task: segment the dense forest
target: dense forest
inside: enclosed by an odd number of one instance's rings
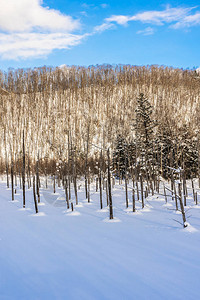
[[[15,171],[20,173],[23,159],[23,142],[25,146],[26,165],[30,173],[34,171],[38,162],[40,172],[44,174],[53,174],[67,171],[83,174],[87,168],[93,173],[98,173],[98,166],[102,161],[102,169],[107,159],[107,149],[110,148],[112,172],[118,176],[123,176],[128,171],[142,173],[152,176],[158,174],[166,178],[170,176],[172,168],[176,169],[180,168],[184,169],[187,178],[199,176],[200,163],[199,144],[200,96],[200,77],[195,70],[185,70],[153,65],[144,67],[125,65],[112,66],[108,65],[81,67],[70,67],[64,66],[55,68],[47,67],[28,69],[8,70],[8,72],[0,72],[0,172],[9,172],[12,163]]]

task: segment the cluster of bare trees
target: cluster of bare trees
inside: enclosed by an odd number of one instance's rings
[[[99,196],[99,205],[101,210],[106,205],[109,209],[109,217],[112,221],[115,215],[115,211],[113,211],[113,194],[112,189],[117,185],[123,185],[125,200],[124,206],[128,209],[131,205],[134,214],[138,208],[138,204],[142,210],[148,203],[148,195],[164,196],[165,201],[174,200],[174,210],[182,212],[182,221],[174,220],[186,227],[188,226],[186,219],[186,211],[187,205],[191,206],[191,194],[193,194],[194,203],[198,205],[198,197],[197,190],[200,190],[194,184],[194,180],[191,178],[191,185],[186,179],[186,173],[184,169],[180,168],[176,169],[169,167],[170,176],[168,179],[168,183],[160,177],[157,164],[151,161],[153,156],[146,151],[135,154],[135,161],[131,164],[130,162],[132,158],[128,152],[127,148],[127,144],[123,143],[124,139],[121,138],[122,145],[113,157],[113,162],[111,162],[110,149],[105,152],[105,156],[103,156],[103,149],[100,150],[99,156],[93,165],[87,160],[86,154],[84,168],[85,188],[85,197],[89,203],[94,190],[94,182]],[[42,169],[40,165],[43,162],[38,157],[36,162],[35,169],[30,172],[29,158],[25,156],[26,151],[25,148],[24,135],[23,133],[22,146],[22,165],[18,174],[11,160],[11,175],[7,174],[7,188],[11,183],[12,200],[15,199],[16,190],[20,188],[23,192],[22,202],[25,209],[26,207],[26,190],[32,188],[36,215],[39,211],[38,206],[40,202],[40,187],[48,189],[51,185],[56,196],[56,189],[62,187],[65,192],[66,208],[73,211],[75,206],[79,204],[79,195],[78,191],[80,187],[78,185],[77,165],[75,153],[71,148],[68,162],[60,164],[51,177],[47,176],[47,172],[40,177]],[[90,186],[93,182],[93,186],[92,195]],[[106,197],[106,203],[102,199]],[[132,198],[130,200],[130,191]]]
[[[146,67],[124,66],[98,66],[89,68],[77,67],[48,68],[44,67],[31,70],[10,70],[0,74],[0,173],[7,173],[7,186],[12,188],[12,200],[14,200],[15,188],[18,184],[23,191],[23,207],[26,207],[26,188],[33,187],[33,197],[37,214],[40,201],[40,175],[46,178],[45,185],[48,189],[48,176],[52,177],[54,194],[57,186],[65,189],[67,208],[74,209],[74,204],[78,204],[78,176],[84,176],[85,186],[85,197],[90,202],[90,190],[91,182],[96,181],[96,191],[99,191],[100,208],[103,208],[103,193],[106,193],[106,201],[109,208],[110,220],[114,215],[112,201],[112,188],[117,177],[119,184],[125,182],[125,204],[127,208],[130,204],[128,197],[128,189],[132,191],[132,203],[133,213],[136,209],[136,201],[140,201],[143,209],[145,205],[145,200],[149,194],[163,193],[167,202],[168,197],[174,198],[176,210],[181,209],[183,220],[183,225],[186,226],[185,208],[187,201],[188,188],[186,182],[187,177],[191,179],[193,198],[197,205],[198,201],[193,179],[198,176],[200,188],[200,151],[199,147],[200,93],[200,76],[193,70],[185,70],[152,66]],[[160,180],[162,176],[171,181],[171,189],[165,185],[161,187]],[[72,192],[76,201],[72,202]]]
[[[198,175],[198,167],[196,161],[198,155],[200,106],[200,78],[194,70],[185,70],[154,66],[141,67],[120,66],[100,66],[84,68],[80,67],[44,68],[11,70],[0,73],[0,171],[10,173],[11,164],[16,173],[21,172],[23,164],[23,131],[24,133],[25,153],[27,164],[27,172],[34,173],[36,168],[37,161],[39,161],[39,171],[44,174],[59,174],[66,168],[69,173],[84,174],[87,179],[88,170],[94,173],[100,154],[100,149],[103,149],[102,156],[105,161],[107,147],[111,150],[111,157],[116,145],[116,139],[119,134],[126,137],[126,141],[131,144],[137,134],[135,127],[137,100],[139,95],[143,93],[153,108],[151,117],[158,125],[156,129],[157,135],[162,136],[162,143],[154,145],[159,153],[160,169],[161,175],[169,176],[165,166],[185,167],[190,168],[190,162],[195,159],[195,167],[192,162],[192,177]],[[163,155],[165,147],[170,147],[167,155]],[[196,152],[189,155],[193,145]],[[176,162],[169,163],[172,157]]]

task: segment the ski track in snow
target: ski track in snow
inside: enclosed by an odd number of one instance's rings
[[[129,193],[129,207],[126,208],[124,187],[116,185],[113,190],[113,206],[114,220],[109,220],[109,209],[106,205],[106,194],[103,190],[103,210],[100,209],[99,192],[95,192],[95,185],[91,184],[91,203],[85,199],[84,183],[78,191],[78,205],[75,204],[75,197],[72,190],[72,201],[74,205],[74,211],[68,210],[66,204],[64,190],[57,188],[54,194],[52,187],[48,189],[42,188],[41,201],[38,205],[39,213],[35,214],[32,189],[26,191],[26,208],[22,208],[22,192],[18,187],[14,202],[11,199],[11,189],[6,189],[6,182],[0,182],[0,299],[5,300],[31,299],[43,300],[60,299],[75,300],[79,299],[116,300],[148,299],[158,300],[199,299],[200,253],[200,205],[195,205],[190,189],[186,215],[190,216],[187,227],[183,229],[178,222],[182,222],[182,217],[180,213],[175,211],[175,204],[170,197],[166,203],[163,196],[149,196],[145,201],[145,208],[141,210],[141,202],[136,200],[136,212],[132,212],[131,189]],[[200,203],[199,191],[198,198]]]

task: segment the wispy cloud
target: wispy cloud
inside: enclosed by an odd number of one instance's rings
[[[100,5],[101,7],[105,9],[106,8],[109,6],[108,4],[104,3]]]
[[[143,30],[140,30],[136,32],[137,34],[148,35],[153,35],[155,31],[152,27],[148,27]]]
[[[167,7],[165,10],[161,11],[147,11],[130,16],[122,15],[114,15],[106,19],[106,22],[110,23],[111,22],[115,22],[120,25],[126,25],[128,22],[133,21],[139,21],[143,23],[149,23],[159,25],[163,25],[164,23],[168,23],[180,21],[184,19],[190,13],[193,8],[173,8]]]
[[[81,6],[85,9],[89,9],[95,6],[96,5],[92,4],[83,3]]]
[[[73,46],[78,45],[88,34],[82,35],[76,35],[68,33],[13,33],[11,34],[0,34],[0,56],[4,59],[12,59],[17,60],[21,58],[25,59],[30,58],[35,58],[48,55],[55,49],[68,49]]]
[[[105,19],[106,22],[109,23],[114,22],[120,25],[126,25],[130,20],[131,22],[131,17],[123,15],[113,15],[110,17]]]
[[[99,32],[100,33],[104,31],[109,29],[113,29],[115,26],[115,25],[111,23],[105,23],[107,22],[104,23],[100,25],[95,27],[93,31],[93,33]]]
[[[194,26],[196,25],[200,25],[200,13],[198,12],[192,14],[192,11],[197,8],[195,7],[189,7],[185,8],[181,7],[177,8],[174,8],[167,6],[165,10],[159,11],[158,10],[146,11],[132,15],[113,15],[110,17],[105,19],[104,24],[112,24],[117,23],[115,24],[126,26],[129,22],[134,21],[140,22],[146,24],[150,24],[158,26],[161,26],[168,23],[169,27],[177,29],[177,28]],[[146,33],[148,34],[152,34],[152,30],[147,30]],[[144,32],[142,30],[138,32],[140,33]]]
[[[79,21],[74,19],[70,16],[65,15],[58,11],[47,7],[42,7],[42,0],[1,0],[0,21],[0,57],[4,59],[17,59],[21,58],[26,59],[32,57],[44,56],[50,53],[55,49],[67,49],[72,46],[79,44],[85,35],[72,34],[72,32],[81,28]]]
[[[196,26],[196,25],[200,25],[200,14],[198,11],[197,13],[185,17],[181,20],[170,27],[177,29],[180,28]]]
[[[85,3],[84,2],[81,6],[85,9],[87,10],[92,9],[96,9],[94,10],[101,8],[105,9],[110,6],[108,5],[110,4],[105,3],[99,4],[97,5],[93,3],[94,4],[89,3],[91,4]]]
[[[143,23],[149,23],[159,25],[163,25],[166,23],[176,22],[176,21],[180,20],[186,16],[193,8],[173,8],[167,7],[165,10],[161,11],[148,11],[141,13],[135,15],[131,17],[131,21],[140,21]]]

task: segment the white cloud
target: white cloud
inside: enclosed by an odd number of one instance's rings
[[[95,33],[96,32],[102,32],[106,30],[111,29],[115,27],[115,25],[111,23],[104,23],[100,25],[95,27],[93,32]]]
[[[71,34],[73,31],[80,28],[80,24],[79,21],[75,20],[71,17],[63,14],[57,10],[42,6],[43,0],[0,0],[0,57],[3,59],[21,59],[33,58],[47,55],[56,49],[67,49],[80,43],[86,35]]]
[[[120,25],[126,25],[131,19],[131,17],[123,15],[113,15],[110,17],[105,19],[106,22],[108,23],[115,22]]]
[[[165,23],[169,23],[180,20],[186,16],[193,8],[173,8],[167,7],[165,10],[161,11],[148,11],[141,13],[135,15],[130,18],[130,21],[140,21],[144,23],[149,23],[158,25],[162,25]]]
[[[161,26],[167,24],[170,28],[179,29],[177,28],[189,27],[197,25],[200,25],[200,13],[196,11],[195,15],[190,13],[197,7],[190,7],[184,8],[180,7],[178,8],[174,8],[167,6],[165,10],[159,11],[155,10],[150,11],[146,11],[132,15],[113,15],[110,17],[105,19],[103,24],[97,27],[100,31],[104,31],[108,29],[113,28],[110,24],[116,24],[124,26],[127,26],[129,22],[134,21],[141,22],[145,24],[152,24],[157,26]],[[137,34],[150,35],[154,34],[154,30],[152,27],[148,27],[144,30],[140,30],[136,32]]]
[[[2,33],[0,36],[0,56],[4,59],[18,59],[22,58],[25,59],[34,57],[34,58],[47,55],[56,49],[67,49],[73,46],[78,45],[88,34],[82,35],[75,35],[68,33],[18,33],[6,34]]]
[[[78,21],[69,16],[61,14],[59,11],[42,6],[42,0],[0,0],[0,30],[8,32],[20,32],[36,30],[45,30],[53,32],[59,31],[70,32],[81,27]]]
[[[187,16],[185,17],[180,21],[171,26],[171,27],[176,29],[185,27],[189,27],[193,26],[200,25],[200,13],[199,12],[192,15]]]
[[[177,22],[177,21],[181,20],[187,16],[188,14],[193,8],[173,8],[167,7],[165,10],[161,11],[147,11],[130,16],[122,15],[114,15],[106,19],[106,22],[111,23],[111,22],[115,22],[120,25],[127,25],[128,22],[133,21],[139,21],[143,23],[147,23],[159,25],[163,25],[165,23]]]
[[[148,27],[143,30],[140,30],[136,32],[137,34],[148,35],[153,35],[155,31],[154,30],[152,27]]]

